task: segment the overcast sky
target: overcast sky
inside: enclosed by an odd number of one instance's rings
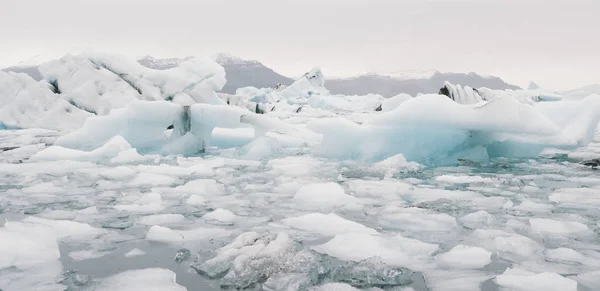
[[[90,50],[122,53],[134,56],[149,54],[160,57],[198,55],[227,52],[246,58],[256,59],[284,74],[298,76],[313,66],[320,65],[326,75],[345,75],[364,72],[386,72],[435,69],[446,72],[475,72],[499,76],[524,87],[531,80],[545,88],[568,89],[600,82],[600,0],[262,0],[160,0],[0,0],[0,66],[7,66],[40,54]]]

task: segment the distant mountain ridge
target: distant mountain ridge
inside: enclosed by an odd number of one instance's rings
[[[411,73],[395,73],[391,76],[373,73],[349,78],[327,78],[325,86],[332,94],[355,95],[377,94],[388,97],[403,93],[415,96],[420,93],[437,93],[446,81],[455,84],[477,88],[484,87],[501,90],[506,89],[520,89],[519,87],[508,83],[497,77],[480,75],[475,73],[444,73],[437,71],[417,74]],[[294,80],[280,74],[256,60],[247,60],[228,54],[219,54],[212,57],[215,61],[225,68],[227,82],[222,91],[229,94],[234,94],[238,88],[251,86],[259,88],[274,87],[279,84],[288,85],[292,84]],[[175,67],[191,57],[181,58],[168,58],[160,59],[149,56],[145,56],[137,60],[141,65],[154,69],[163,70]],[[41,80],[41,76],[36,66],[18,66],[6,68],[2,70],[25,73],[37,80]]]

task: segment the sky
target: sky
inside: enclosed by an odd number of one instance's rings
[[[600,1],[594,0],[209,0],[0,0],[0,68],[12,65],[38,55],[60,55],[67,52],[89,51],[119,53],[133,56],[180,57],[191,55],[207,55],[224,52],[260,61],[284,75],[297,76],[315,66],[320,66],[326,76],[346,76],[368,72],[389,73],[406,71],[437,70],[444,72],[472,72],[498,76],[509,82],[522,86],[534,81],[544,88],[566,90],[600,82]]]

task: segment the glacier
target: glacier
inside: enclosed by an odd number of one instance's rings
[[[0,71],[0,257],[0,290],[135,290],[141,288],[161,290],[412,290],[417,291],[478,290],[597,290],[600,255],[600,177],[582,161],[600,157],[600,97],[590,89],[563,93],[544,90],[495,90],[448,83],[440,84],[440,94],[397,95],[388,99],[376,94],[349,96],[329,93],[322,69],[314,67],[290,85],[265,88],[243,87],[231,95],[220,92],[227,81],[223,68],[210,58],[194,57],[161,64],[161,70],[148,68],[129,58],[115,54],[87,53],[63,57],[40,65],[41,81],[24,74]]]

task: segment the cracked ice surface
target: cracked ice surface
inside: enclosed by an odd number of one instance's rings
[[[415,290],[555,290],[594,290],[599,286],[595,276],[600,269],[599,216],[600,184],[596,172],[571,162],[557,162],[552,159],[503,159],[476,166],[432,167],[381,175],[380,168],[360,162],[330,160],[306,154],[288,156],[284,154],[260,161],[241,160],[223,150],[215,150],[203,156],[158,156],[154,159],[115,164],[101,154],[96,159],[77,153],[74,160],[41,158],[42,148],[2,153],[0,209],[4,222],[0,229],[2,241],[0,282],[3,290],[60,290],[65,287],[96,286],[94,290],[127,290],[136,284],[153,284],[165,290],[194,290],[196,285],[211,291],[233,286],[271,290],[348,290],[398,287]],[[34,130],[21,130],[18,140],[13,131],[0,131],[1,138],[25,148],[48,133]],[[182,247],[192,252],[192,257],[178,263],[172,258]],[[117,270],[110,264],[114,261],[124,267]],[[503,163],[511,167],[496,167],[491,163]],[[372,272],[370,279],[364,282],[365,272]]]

